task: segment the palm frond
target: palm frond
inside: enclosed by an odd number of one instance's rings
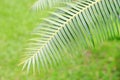
[[[29,53],[29,54],[22,63],[24,64],[23,69],[26,68],[29,70],[31,65],[33,68],[39,67],[38,68],[42,66],[44,68],[48,68],[50,64],[51,65],[57,64],[63,58],[60,56],[63,56],[62,52],[65,51],[67,46],[72,50],[74,45],[81,47],[81,49],[90,47],[94,47],[96,45],[101,43],[102,41],[107,40],[111,38],[118,37],[120,37],[120,17],[119,19],[120,11],[120,5],[119,0],[86,0],[84,1],[79,1],[75,3],[71,4],[73,3],[68,4],[67,8],[59,8],[59,12],[54,12],[51,17],[48,18],[44,20],[45,21],[41,24],[40,25],[34,33],[36,37],[32,39],[31,40],[30,49],[29,47],[27,52]],[[74,44],[70,44],[73,42],[74,42]]]
[[[34,10],[39,10],[37,9],[42,10],[43,10],[47,8],[52,8],[56,5],[59,5],[63,3],[64,1],[64,3],[69,2],[75,1],[73,0],[39,0],[37,1],[36,1],[32,7]]]

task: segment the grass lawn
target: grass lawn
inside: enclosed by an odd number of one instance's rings
[[[28,39],[30,38],[30,34],[35,27],[39,25],[40,21],[41,21],[40,18],[46,17],[49,15],[48,12],[49,11],[45,11],[37,13],[30,11],[30,8],[32,4],[33,4],[35,0],[0,0],[0,80],[120,80],[119,74],[120,72],[120,58],[119,60],[120,54],[120,42],[119,40],[109,41],[111,42],[106,42],[98,47],[94,48],[96,49],[91,49],[84,51],[85,55],[79,56],[78,55],[73,64],[72,61],[72,60],[67,63],[69,64],[65,66],[56,70],[52,70],[47,73],[43,73],[32,75],[34,74],[26,74],[26,71],[22,71],[20,66],[19,68],[18,65],[19,64],[21,59],[24,54],[24,48],[26,44]]]

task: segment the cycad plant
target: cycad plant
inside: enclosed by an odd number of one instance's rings
[[[79,47],[79,53],[82,53],[82,50],[93,47],[92,48],[104,41],[106,40],[113,39],[117,37],[120,37],[120,1],[118,0],[40,0],[34,4],[34,9],[40,8],[41,11],[45,9],[46,8],[53,7],[58,4],[63,4],[63,2],[67,2],[66,3],[63,8],[59,6],[58,10],[52,13],[49,17],[44,19],[44,20],[36,29],[33,34],[34,34],[34,38],[30,39],[31,43],[30,43],[28,48],[27,49],[27,55],[23,61],[22,64],[24,64],[23,67],[24,70],[26,67],[29,72],[30,67],[33,67],[33,70],[37,69],[36,68],[40,69],[41,67],[46,68],[60,62],[65,55],[68,54],[67,51],[68,49],[72,51],[72,55],[76,55],[74,53],[74,47]]]

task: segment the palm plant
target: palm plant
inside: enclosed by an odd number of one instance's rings
[[[36,9],[39,10],[37,9],[43,10],[47,8],[51,8],[57,5],[59,6],[63,3],[62,2],[66,3],[67,2],[71,2],[75,0],[39,0],[37,1],[36,1],[32,7],[32,8],[36,10]]]
[[[62,57],[66,57],[65,56],[67,49],[74,50],[75,45],[76,46],[80,48],[78,49],[82,51],[82,50],[87,48],[94,47],[102,42],[106,40],[113,39],[116,37],[120,37],[120,17],[119,19],[120,11],[120,4],[119,0],[83,0],[85,1],[79,0],[73,0],[75,2],[71,3],[72,0],[40,0],[34,5],[34,8],[38,8],[38,4],[41,10],[42,10],[46,8],[47,7],[53,7],[52,4],[60,3],[63,1],[70,2],[68,3],[67,3],[65,7],[59,7],[57,11],[52,13],[50,17],[44,19],[44,22],[40,24],[38,28],[33,33],[35,37],[32,39],[30,39],[31,43],[30,43],[28,48],[27,49],[27,53],[29,53],[25,58],[22,63],[23,64],[23,69],[27,68],[28,72],[31,66],[32,66],[34,71],[35,70],[37,66],[38,70],[41,67],[46,68],[59,62],[62,60]]]

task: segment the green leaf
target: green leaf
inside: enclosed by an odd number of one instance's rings
[[[64,3],[69,2],[75,1],[73,0],[39,0],[37,1],[36,1],[32,7],[34,10],[43,10],[47,8],[52,8],[56,6],[56,5],[59,6],[64,2]]]
[[[87,0],[83,1],[78,1],[75,3],[68,3],[67,7],[63,8],[59,8],[59,11],[53,13],[49,18],[45,19],[43,23],[39,25],[39,27],[35,32],[35,37],[37,34],[37,37],[36,37],[31,40],[30,47],[27,52],[30,55],[26,56],[26,60],[23,61],[24,67],[22,68],[26,68],[29,70],[31,65],[33,65],[33,68],[35,68],[37,63],[38,67],[48,68],[46,67],[57,65],[65,56],[67,52],[67,49],[71,50],[71,52],[74,52],[74,48],[75,46],[82,50],[82,49],[91,48],[92,48],[98,45],[105,40],[113,39],[116,37],[120,37],[120,17],[119,19],[120,11],[120,5],[119,0]]]

